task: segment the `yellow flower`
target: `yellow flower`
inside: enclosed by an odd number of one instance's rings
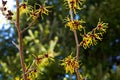
[[[19,9],[20,11],[20,15],[24,14],[25,12],[27,16],[28,15],[32,9],[32,6],[28,5],[28,3],[26,2],[22,2],[20,5]]]
[[[33,79],[37,78],[38,74],[37,76],[38,72],[37,74],[37,69],[32,69],[34,70],[30,70],[29,74],[28,72],[26,76],[27,76],[27,80],[35,80]]]
[[[108,27],[108,23],[106,23],[102,22],[99,18],[99,21],[97,25],[97,30],[103,33],[107,31],[106,30]]]
[[[93,44],[92,39],[92,37],[88,34],[84,34],[83,37],[83,39],[81,43],[79,44],[82,45],[86,50],[86,48],[91,46]]]
[[[42,17],[43,14],[48,15],[49,12],[51,12],[47,9],[53,7],[51,6],[46,6],[44,2],[44,5],[43,5],[36,4],[36,7],[38,5],[40,7],[34,11],[37,15],[39,14],[42,18],[43,20],[43,15]]]
[[[65,2],[68,2],[69,6],[69,8],[73,10],[76,15],[76,9],[80,10],[81,8],[82,3],[83,5],[84,0],[65,0]]]
[[[27,80],[35,80],[38,76],[38,69],[36,65],[35,66],[35,62],[34,60],[32,64],[27,66],[26,64],[25,67],[25,72]],[[20,80],[24,80],[22,79],[24,78],[20,79]]]
[[[41,18],[43,14],[44,14],[48,15],[48,11],[49,12],[45,6],[42,6],[40,5],[38,10],[35,11],[40,14]]]
[[[97,40],[100,40],[101,42],[102,38],[101,39],[99,33],[93,33],[95,34],[90,34],[90,35],[92,38],[92,42],[93,44],[91,45],[96,45],[97,44]]]
[[[36,20],[38,16],[38,12],[37,14],[36,12],[32,10],[30,13],[30,18],[33,18],[31,19]]]
[[[51,62],[49,61],[54,61],[53,57],[48,54],[41,55],[35,56],[37,55],[32,54],[35,59],[35,64],[37,67],[42,66],[46,66]]]
[[[62,60],[62,64],[60,65],[64,66],[66,73],[70,72],[72,75],[74,72],[75,68],[79,68],[79,62],[75,60],[75,57],[72,57],[70,54],[69,56]]]
[[[85,23],[83,20],[71,20],[68,18],[66,19],[67,23],[64,25],[70,27],[70,30],[74,31],[75,30],[80,30],[80,32],[83,28],[84,27],[80,24]]]
[[[101,37],[100,39],[100,34],[99,33],[96,33],[89,35],[92,36],[93,39],[97,39],[101,41],[102,39]]]

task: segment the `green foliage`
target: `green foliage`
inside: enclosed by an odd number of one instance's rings
[[[120,20],[120,9],[119,5],[120,1],[118,0],[86,0],[86,2],[83,8],[86,8],[77,13],[79,17],[80,18],[84,18],[84,19],[88,25],[86,25],[88,29],[87,31],[90,31],[93,27],[91,26],[96,26],[99,16],[104,21],[109,23],[109,27],[107,31],[103,37],[103,41],[101,42],[98,41],[98,43],[94,48],[94,46],[89,49],[83,50],[81,47],[80,59],[82,60],[82,64],[81,68],[82,70],[81,75],[82,73],[83,77],[87,78],[90,80],[119,80],[120,78],[119,72],[120,68],[120,64],[115,61],[109,61],[110,56],[118,56],[119,54],[120,46],[120,42],[115,42],[117,38],[118,39],[119,39],[120,31],[119,18]],[[33,27],[27,31],[23,33],[23,44],[24,48],[25,62],[29,65],[31,64],[34,59],[33,55],[32,54],[38,55],[42,55],[46,53],[49,53],[54,57],[55,61],[50,61],[50,65],[49,63],[48,66],[44,66],[39,69],[43,69],[40,74],[38,80],[62,80],[65,76],[65,72],[63,68],[59,65],[59,61],[58,60],[62,59],[70,53],[75,51],[75,42],[73,34],[69,29],[65,29],[63,21],[68,13],[68,9],[65,9],[66,6],[63,4],[63,0],[48,0],[47,5],[55,5],[49,10],[51,11],[48,16],[43,15],[44,19],[38,18],[38,20]],[[12,43],[12,46],[8,46],[7,44],[9,44],[16,39],[16,35],[15,35],[11,38],[5,40],[3,35],[1,31],[0,39],[2,39],[2,41],[0,41],[0,73],[2,77],[2,80],[15,80],[13,79],[21,74],[21,68],[20,64],[19,55],[15,46]],[[22,15],[21,18],[21,25],[22,29],[28,25],[27,22],[26,24],[28,18],[26,15]],[[28,4],[32,5],[33,7],[34,2],[40,3],[41,4],[43,0],[29,0]],[[113,64],[117,64],[117,69],[115,70],[112,69]],[[10,33],[9,30],[4,32]],[[80,35],[79,32],[78,35]],[[81,38],[78,39],[81,40]],[[7,55],[6,53],[7,50]]]

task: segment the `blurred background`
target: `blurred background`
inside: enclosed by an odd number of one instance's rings
[[[120,80],[120,0],[86,0],[81,11],[78,11],[76,18],[79,19],[83,19],[86,21],[86,25],[87,31],[89,31],[96,26],[99,19],[100,18],[105,22],[109,24],[109,27],[103,37],[103,41],[98,41],[98,44],[95,46],[93,46],[88,49],[83,49],[81,46],[80,55],[80,59],[82,64],[80,67],[80,71],[84,78],[85,76],[85,80]],[[51,63],[47,66],[44,67],[44,69],[40,75],[38,80],[76,80],[76,76],[75,75],[65,74],[64,68],[60,65],[60,60],[69,55],[70,55],[72,51],[74,53],[76,49],[75,46],[76,46],[74,38],[73,32],[68,29],[70,28],[65,28],[65,24],[64,20],[67,15],[68,17],[69,11],[64,4],[64,0],[46,0],[48,2],[46,2],[48,6],[52,5],[54,7],[50,8],[50,12],[48,16],[44,15],[43,14],[44,19],[38,18],[38,19],[33,27],[31,27],[28,31],[24,32],[23,37],[24,53],[25,59],[25,63],[28,64],[32,63],[33,57],[31,54],[40,55],[38,54],[43,54],[44,52],[48,52],[52,54],[54,56],[55,62]],[[14,80],[15,77],[21,75],[21,68],[18,50],[17,49],[12,43],[12,41],[13,41],[17,43],[17,32],[15,26],[12,24],[3,24],[1,25],[0,26],[0,80]],[[26,15],[22,15],[20,19],[21,19],[20,25],[22,29],[26,27],[27,27],[30,22],[28,21],[27,23],[28,16]],[[28,0],[28,4],[34,7],[34,3],[43,4],[44,0]],[[79,31],[78,33],[79,41],[81,41],[81,37]],[[0,18],[2,18],[2,15],[0,15]],[[1,20],[0,23],[1,24]]]

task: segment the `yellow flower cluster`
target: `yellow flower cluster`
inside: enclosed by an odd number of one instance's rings
[[[64,66],[66,73],[70,72],[72,75],[74,72],[75,68],[79,68],[79,61],[78,63],[75,59],[75,57],[72,57],[70,54],[69,56],[62,60],[62,64],[60,65]]]
[[[35,59],[33,60],[32,64],[27,66],[25,64],[25,69],[26,73],[25,71],[27,80],[36,80],[38,77],[39,73],[43,73],[41,71],[41,67],[43,70],[43,67],[47,66],[50,62],[50,61],[54,61],[54,59],[52,58],[53,57],[47,54],[40,55],[36,56],[37,55],[32,54]],[[15,77],[15,80],[23,80],[23,78],[17,77]]]
[[[76,15],[76,9],[80,10],[82,8],[80,6],[83,4],[84,0],[65,0],[65,2],[68,2],[69,6],[69,8],[73,10]]]
[[[33,20],[38,19],[36,18],[40,15],[42,18],[43,20],[43,15],[42,17],[43,14],[48,15],[49,11],[47,8],[51,8],[51,6],[46,6],[45,4],[43,5],[35,4],[34,8],[34,10],[32,6],[28,5],[28,3],[26,2],[22,2],[19,9],[20,11],[20,15],[23,15],[21,14],[26,13],[28,15],[29,13],[30,17],[30,18],[35,19]],[[36,10],[36,6],[39,6],[38,10],[37,8]]]
[[[67,23],[64,25],[70,27],[70,30],[74,31],[75,30],[80,30],[80,32],[83,28],[83,26],[81,24],[86,22],[82,20],[71,20],[68,18],[66,19]]]
[[[93,34],[91,32],[87,34],[85,34],[83,35],[83,39],[82,42],[79,44],[84,47],[83,48],[85,48],[85,49],[91,46],[91,45],[96,45],[97,44],[97,40],[102,40],[102,38],[100,38],[99,34],[96,34],[96,33]],[[96,39],[97,39],[97,40]]]
[[[84,47],[82,48],[86,48],[85,49],[91,46],[92,45],[96,45],[97,44],[97,40],[101,40],[100,41],[102,40],[101,36],[102,36],[105,31],[106,33],[106,28],[108,28],[108,24],[106,23],[102,23],[104,22],[99,21],[96,28],[95,28],[91,31],[86,34],[85,34],[82,36],[83,38],[82,42],[79,44]]]
[[[38,73],[36,69],[32,69],[34,70],[29,70],[29,73],[26,74],[26,79],[29,80],[36,80],[34,79],[38,77]],[[17,78],[16,76],[14,80],[23,80],[23,78],[21,78],[17,76]]]
[[[47,66],[49,64],[49,60],[54,60],[52,57],[47,54],[43,54],[45,55],[38,55],[37,57],[35,56],[34,55],[35,59],[35,65],[39,67],[39,66],[43,65],[41,66]]]

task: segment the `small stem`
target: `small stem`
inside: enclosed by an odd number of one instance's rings
[[[28,29],[33,25],[34,25],[35,21],[37,20],[37,18],[31,22],[27,27],[22,30],[22,33],[26,31]],[[37,15],[37,17],[38,17],[38,16]]]
[[[13,45],[19,50],[20,49],[18,45],[13,41],[12,40]]]
[[[39,13],[34,20],[25,28],[21,31],[23,33],[24,32],[34,25],[36,21],[39,16]]]
[[[76,61],[79,61],[79,55],[80,47],[78,39],[76,30],[73,31],[74,35],[76,44],[77,49],[76,50]],[[70,13],[71,21],[73,21],[74,20],[73,15],[73,11],[70,6],[70,1],[68,0],[69,10],[70,8]],[[77,76],[77,80],[81,80],[79,70],[79,68],[75,68],[76,76]]]
[[[78,39],[76,30],[72,31],[74,32],[74,35],[76,43],[77,50],[76,51],[76,59],[78,62],[79,59],[79,55],[80,47]]]
[[[76,43],[76,48],[77,46],[76,53],[76,60],[78,63],[79,59],[79,55],[80,47],[78,40],[77,34],[76,30],[72,31],[74,32],[74,35]],[[77,79],[80,80],[80,77],[79,68],[75,68],[76,76],[77,74]]]
[[[24,80],[27,80],[27,78],[25,74],[25,68],[24,59],[23,50],[22,39],[22,35],[19,22],[19,0],[16,0],[16,8],[17,6],[16,13],[17,11],[16,20],[16,26],[18,33],[19,43],[19,47],[20,59],[23,73],[23,76]]]

